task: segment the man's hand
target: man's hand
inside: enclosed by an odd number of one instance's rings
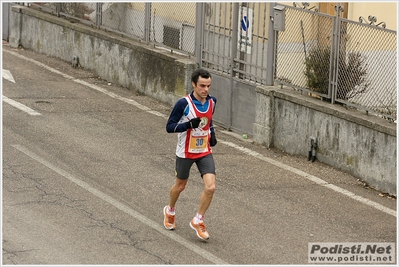
[[[217,144],[217,140],[214,132],[211,132],[210,142],[210,146],[212,147],[216,145]]]
[[[194,118],[189,121],[187,123],[186,121],[187,129],[194,128],[198,128],[199,124],[200,124],[201,120],[200,118]]]

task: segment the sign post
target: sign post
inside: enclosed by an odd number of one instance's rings
[[[249,8],[245,6],[242,6],[239,10],[239,26],[238,26],[240,30],[238,32],[238,47],[237,45],[238,50],[242,52],[246,52],[247,54],[251,54],[252,44],[252,27],[253,23],[252,19],[253,15],[253,9]]]

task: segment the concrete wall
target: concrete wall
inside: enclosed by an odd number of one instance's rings
[[[292,154],[307,156],[310,148],[310,137],[315,136],[318,141],[317,159],[325,163],[354,175],[367,182],[371,186],[396,196],[396,124],[391,124],[381,119],[348,110],[338,105],[331,105],[286,89],[282,90],[278,87],[260,87],[235,81],[230,85],[230,78],[214,73],[213,77],[212,94],[219,98],[214,121],[223,126],[231,126],[236,132],[252,134],[255,142],[268,146],[272,146]],[[91,70],[103,79],[140,92],[171,105],[180,97],[191,91],[190,73],[196,68],[195,60],[120,37],[111,33],[98,30],[25,7],[13,7],[10,18],[10,45],[14,47],[21,46],[28,49],[70,62],[75,55],[79,57],[82,67]]]
[[[72,61],[73,56],[78,56],[81,66],[91,70],[105,80],[124,87],[134,89],[144,94],[171,104],[191,90],[191,74],[196,68],[195,60],[189,59],[185,56],[174,54],[164,49],[159,49],[122,38],[112,33],[94,29],[84,25],[70,22],[49,14],[24,7],[13,6],[11,16],[11,24],[10,45],[14,47],[21,46],[46,55],[59,58],[66,61]]]
[[[277,87],[258,86],[256,90],[257,94],[256,115],[254,126],[254,141],[267,146],[273,146],[288,153],[307,156],[310,149],[310,137],[317,137],[317,160],[347,172],[365,181],[371,186],[396,196],[397,174],[397,163],[396,124],[390,123],[374,116],[369,116],[358,111],[351,111],[339,105],[327,105],[318,99],[300,95],[292,90],[281,90]]]

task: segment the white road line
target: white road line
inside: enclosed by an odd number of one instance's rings
[[[342,194],[348,197],[386,213],[393,216],[397,217],[397,212],[378,203],[370,200],[361,196],[355,194],[347,190],[334,185],[327,182],[315,176],[309,174],[300,170],[285,164],[262,155],[256,152],[241,146],[237,145],[233,143],[221,140],[217,140],[219,142],[236,149],[244,153],[276,166],[288,171],[292,172],[309,180],[317,184],[328,188],[334,191]]]
[[[393,216],[397,217],[397,212],[378,203],[367,199],[337,186],[331,184],[317,177],[304,172],[300,170],[284,164],[262,155],[256,152],[229,142],[226,142],[222,140],[218,140],[219,142],[234,148],[262,160],[284,169],[295,173],[305,178],[334,191],[342,194],[353,199],[362,203],[368,205]],[[103,93],[109,96],[120,100],[133,105],[145,111],[154,115],[162,117],[166,119],[168,118],[167,116],[162,114],[136,102],[136,101],[119,96],[102,88],[99,87],[80,80],[66,74],[60,72],[46,65],[11,51],[3,50],[3,52],[10,53],[25,60],[29,61],[43,67],[48,70],[55,73],[59,74],[68,79],[69,79]]]
[[[42,114],[38,112],[18,102],[8,98],[6,96],[2,95],[2,100],[7,103],[33,116],[38,116]]]
[[[29,150],[23,146],[19,145],[13,145],[11,146],[33,159],[45,166],[79,186],[96,196],[112,205],[118,209],[128,214],[139,221],[148,226],[152,228],[162,234],[170,238],[178,243],[183,246],[206,259],[215,264],[222,265],[228,265],[228,263],[219,258],[203,249],[189,242],[175,233],[167,230],[162,226],[158,223],[151,220],[134,210],[104,193],[96,189],[90,185],[83,181],[77,178],[65,171],[52,164]],[[162,214],[162,211],[159,212]]]
[[[3,50],[3,52],[6,52],[25,60],[31,62],[48,70],[51,72],[58,74],[65,78],[73,81],[80,84],[88,87],[97,91],[105,94],[115,99],[117,99],[129,104],[130,104],[144,111],[146,111],[152,114],[160,117],[167,118],[167,116],[159,112],[152,110],[149,108],[131,99],[126,98],[118,95],[114,93],[108,91],[98,86],[91,84],[79,79],[75,79],[75,78],[59,71],[42,63],[26,57],[14,52],[6,50]]]
[[[11,81],[11,82],[15,83],[15,81],[13,77],[13,76],[9,70],[2,69],[2,77],[6,79],[7,80]]]

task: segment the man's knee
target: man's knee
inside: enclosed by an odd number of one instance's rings
[[[181,192],[185,189],[187,182],[187,180],[181,180],[177,178],[177,180],[174,186],[177,191]]]
[[[209,185],[205,186],[205,193],[210,194],[208,195],[213,195],[216,189],[216,188],[215,184],[211,184],[213,185]]]
[[[179,184],[181,185],[177,185],[177,189],[180,193],[181,192],[185,189],[185,184]]]
[[[204,182],[204,189],[205,193],[212,195],[213,195],[214,191],[215,193],[216,187],[216,182],[215,175],[213,174],[207,174],[203,176]]]

